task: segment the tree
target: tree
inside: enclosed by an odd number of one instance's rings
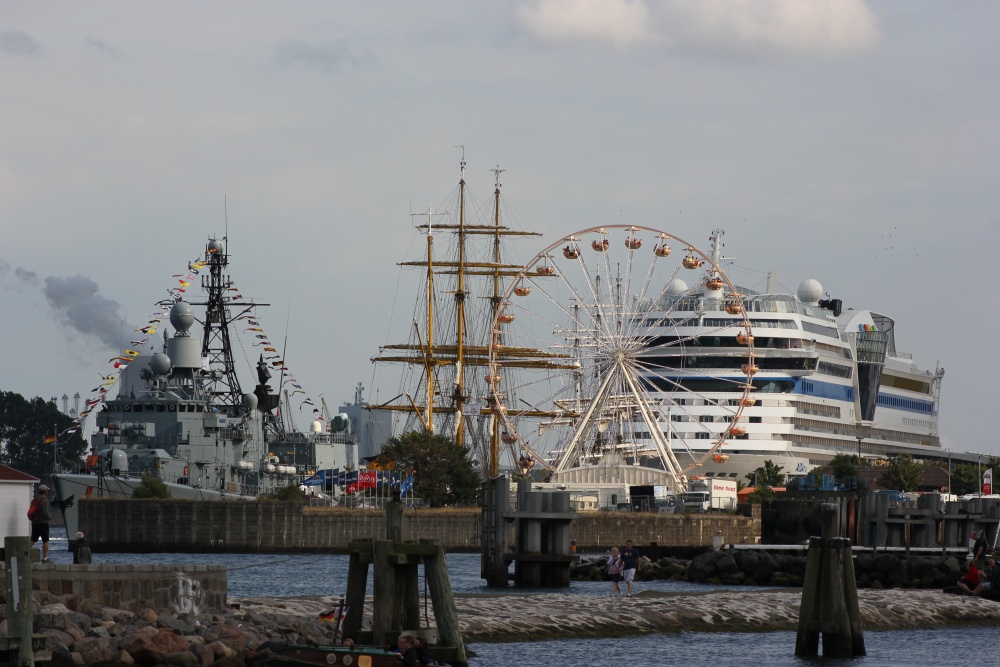
[[[294,502],[302,504],[305,504],[309,501],[296,484],[291,484],[284,487],[269,497],[272,500],[288,502]]]
[[[56,404],[37,397],[29,400],[14,392],[0,392],[0,462],[21,471],[40,478],[53,471],[54,459],[58,459],[57,469],[62,470],[65,466],[74,467],[79,465],[87,446],[80,433],[65,434],[66,429],[72,428],[73,420],[58,410]],[[61,433],[56,444],[44,444],[45,438],[54,436]]]
[[[974,464],[957,464],[951,475],[951,486],[948,493],[960,495],[975,493],[979,490],[979,481],[978,466]]]
[[[903,454],[892,459],[889,466],[879,479],[879,484],[885,488],[907,492],[916,490],[921,484],[923,479],[923,465],[915,461],[911,455]]]
[[[144,475],[139,483],[135,488],[131,497],[135,499],[170,499],[172,496],[164,481],[160,478]]]
[[[752,482],[756,488],[768,487],[767,488],[784,486],[785,482],[785,474],[781,472],[784,467],[776,464],[769,459],[764,461],[764,465],[747,474],[746,478]]]
[[[842,480],[849,477],[858,477],[860,469],[860,461],[859,456],[842,453],[834,456],[830,463],[831,470],[837,480]]]
[[[378,465],[397,470],[402,477],[411,471],[414,477],[414,496],[430,501],[431,507],[457,503],[478,501],[481,479],[469,456],[469,451],[464,447],[455,443],[451,438],[426,431],[411,431],[387,441],[378,459]]]

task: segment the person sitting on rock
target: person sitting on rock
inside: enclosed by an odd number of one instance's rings
[[[991,556],[987,559],[988,568],[986,577],[981,579],[979,585],[974,588],[972,592],[976,595],[981,595],[986,592],[991,590],[996,591],[1000,591],[1000,567],[997,566],[995,557]]]
[[[972,594],[972,591],[979,586],[981,576],[979,571],[976,566],[975,561],[971,561],[968,565],[967,573],[955,584],[967,594]]]

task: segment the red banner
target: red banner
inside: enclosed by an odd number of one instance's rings
[[[358,481],[347,485],[345,491],[348,493],[354,493],[361,490],[375,487],[377,483],[377,471],[359,471],[358,476]]]

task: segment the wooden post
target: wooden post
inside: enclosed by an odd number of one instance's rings
[[[18,643],[18,651],[15,666],[20,667],[34,667],[34,657],[32,644],[33,624],[32,574],[31,569],[31,541],[29,537],[7,536],[4,540],[5,579],[8,616],[8,638]]]
[[[383,645],[388,643],[391,635],[399,632],[399,598],[396,593],[396,569],[390,562],[390,555],[393,551],[393,541],[374,541],[374,560],[375,576],[373,598],[373,645]]]
[[[393,542],[401,542],[403,539],[403,522],[404,506],[398,498],[394,498],[386,504],[386,523],[385,540]]]
[[[437,555],[424,557],[425,576],[432,599],[435,618],[439,635],[439,643],[444,646],[456,647],[454,658],[451,662],[464,664],[468,662],[460,629],[458,617],[448,576],[443,547],[439,547]]]
[[[364,612],[364,607],[371,554],[363,554],[357,551],[352,551],[349,556],[349,566],[347,588],[345,602],[347,609],[343,625],[342,637],[356,639],[361,629]]]
[[[865,654],[850,540],[838,536],[837,504],[826,503],[821,506],[822,537],[811,537],[801,600],[795,652],[796,657],[815,657],[818,653],[818,638],[822,632],[823,657],[851,657]]]

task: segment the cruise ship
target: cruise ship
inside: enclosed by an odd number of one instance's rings
[[[658,486],[675,495],[696,478],[727,478],[749,484],[751,473],[769,459],[790,477],[803,476],[842,453],[878,460],[905,453],[921,459],[944,457],[938,433],[938,410],[943,369],[924,369],[897,346],[894,320],[883,312],[846,307],[814,279],[803,280],[793,295],[769,288],[762,293],[733,282],[724,270],[722,230],[713,230],[706,251],[652,227],[594,227],[565,237],[539,253],[509,289],[495,324],[491,377],[497,378],[492,395],[512,454],[525,474],[545,467],[544,479],[563,488]],[[503,350],[529,342],[541,351],[533,369],[517,372],[507,367]]]

